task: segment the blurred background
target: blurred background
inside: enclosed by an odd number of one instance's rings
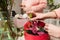
[[[20,3],[21,5],[22,0],[14,0],[12,8],[12,12],[17,14],[14,15],[18,14],[22,14],[23,11],[22,10],[20,7]],[[60,19],[46,19],[45,22],[47,23],[51,23],[55,25],[60,26]],[[57,5],[60,4],[60,0],[54,0],[54,5]],[[20,36],[15,40],[24,40],[24,36]],[[44,13],[49,12],[51,8],[49,9],[48,10],[48,6],[45,10],[44,8]],[[51,37],[51,40],[60,40],[60,38],[57,38]],[[55,6],[53,6],[52,10],[53,9],[54,9]],[[1,24],[1,23],[0,22],[0,24]],[[1,28],[1,30],[2,30],[2,29]]]

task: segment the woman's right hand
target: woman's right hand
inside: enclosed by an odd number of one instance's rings
[[[60,37],[60,27],[58,27],[52,24],[46,24],[44,28],[48,33],[50,35],[54,37]]]
[[[41,19],[40,20],[46,19],[44,18],[46,17],[45,14],[39,13],[31,13],[37,16],[30,19],[33,20]],[[29,13],[28,14],[29,16]]]

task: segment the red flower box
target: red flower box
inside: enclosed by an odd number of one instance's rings
[[[24,34],[25,40],[50,40],[50,38],[48,34],[49,33],[45,33],[40,35],[34,35],[30,34],[25,31],[24,32]],[[29,20],[24,26],[24,30],[28,30],[29,30],[29,29],[31,22]],[[45,25],[45,23],[41,22],[40,21],[38,25],[42,26],[41,27]]]
[[[26,32],[24,32],[24,34],[25,40],[50,40],[49,35],[48,34],[44,34],[40,36],[35,35],[37,36],[29,34]]]

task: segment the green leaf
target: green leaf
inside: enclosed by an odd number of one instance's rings
[[[31,12],[28,16],[31,18],[33,17]]]

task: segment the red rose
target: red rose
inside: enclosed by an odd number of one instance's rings
[[[24,26],[24,30],[28,30],[31,24],[31,22],[29,20]]]
[[[38,26],[43,27],[45,26],[45,23],[40,21],[38,21]]]

